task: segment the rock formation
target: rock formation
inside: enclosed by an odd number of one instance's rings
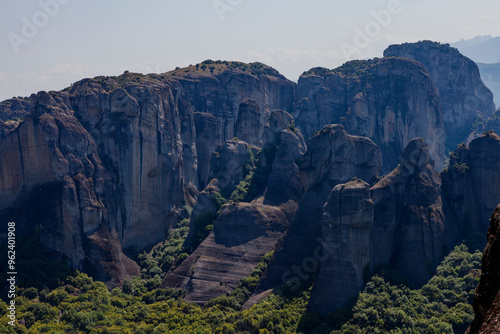
[[[303,185],[301,181],[299,167],[303,155],[306,151],[306,145],[303,137],[300,131],[295,126],[294,118],[289,114],[283,111],[274,111],[265,127],[263,135],[263,153],[259,162],[264,169],[270,169],[267,179],[263,202],[268,205],[281,206],[286,211],[294,214],[296,210],[296,204],[300,199],[303,193]],[[295,208],[286,208],[288,203]]]
[[[426,69],[419,63],[412,60],[399,58],[386,58],[367,61],[351,61],[334,70],[316,68],[305,73],[300,77],[297,92],[298,126],[308,138],[327,123],[342,123],[349,133],[370,138],[381,148],[384,161],[384,171],[388,172],[396,166],[400,159],[402,151],[412,138],[421,137],[429,143],[429,151],[438,168],[442,168],[445,151],[444,145],[445,139],[443,116],[441,111],[439,94]]]
[[[323,208],[322,227],[322,255],[320,267],[310,299],[309,310],[318,313],[325,314],[343,306],[363,288],[363,276],[368,275],[380,265],[387,265],[406,276],[414,285],[422,285],[428,280],[444,255],[442,250],[453,241],[446,234],[446,228],[440,193],[440,176],[435,170],[426,145],[421,139],[413,139],[405,148],[400,166],[381,180],[370,189],[368,184],[360,180],[338,185],[333,189]]]
[[[500,267],[499,263],[500,255],[500,206],[497,206],[491,218],[490,224],[487,235],[487,245],[483,253],[482,266],[483,267],[480,282],[476,290],[473,305],[475,317],[473,322],[466,333],[469,334],[491,334],[500,332]]]
[[[23,230],[29,233],[35,231],[35,225],[43,228],[42,241],[46,246],[67,256],[74,267],[96,274],[96,278],[118,283],[125,277],[138,274],[138,267],[123,254],[122,249],[133,254],[163,240],[167,230],[180,220],[184,204],[195,202],[199,192],[210,182],[212,153],[222,142],[232,139],[235,129],[257,143],[263,140],[263,124],[256,134],[249,132],[253,125],[246,121],[253,120],[266,124],[272,110],[278,108],[293,111],[294,84],[272,69],[259,64],[227,63],[222,70],[212,75],[200,69],[185,76],[167,74],[146,76],[127,72],[118,77],[100,77],[82,80],[61,92],[41,93],[28,99],[13,99],[0,104],[0,146],[5,147],[1,154],[2,174],[0,181],[1,216],[29,223]],[[231,161],[216,161],[215,173],[226,172],[236,179],[221,179],[214,187],[229,192],[242,177],[231,168]],[[21,209],[34,206],[29,220]],[[238,146],[248,155],[248,144],[241,142]],[[240,103],[242,116],[238,121]]]
[[[107,203],[114,225],[121,238],[123,247],[137,252],[162,240],[166,231],[179,217],[179,212],[184,203],[184,186],[190,183],[197,185],[196,158],[196,134],[192,116],[189,112],[189,106],[183,95],[182,87],[174,81],[161,81],[133,74],[125,74],[119,78],[125,82],[124,87],[118,87],[108,90],[109,85],[118,84],[112,79],[103,79],[85,80],[72,86],[69,92],[71,104],[77,116],[83,122],[98,145],[99,152],[106,160],[106,167],[113,175],[113,185],[109,186],[113,200]]]
[[[447,139],[447,148],[450,150],[466,140],[472,130],[472,126],[477,119],[486,119],[491,116],[495,109],[492,92],[483,84],[478,67],[473,61],[461,54],[458,50],[447,45],[429,41],[424,41],[416,43],[407,43],[400,45],[391,45],[384,53],[384,57],[404,57],[415,60],[421,63],[427,68],[434,83],[438,89],[441,97],[443,116]]]
[[[371,257],[370,264],[372,269],[382,264],[387,264],[409,278],[410,282],[417,285],[423,285],[432,275],[434,269],[440,262],[443,256],[443,247],[450,246],[451,240],[446,235],[445,219],[442,206],[440,176],[435,170],[426,145],[422,139],[414,139],[408,144],[403,153],[401,165],[371,188],[371,197],[375,206],[375,213],[372,231]]]
[[[306,191],[299,203],[298,209],[284,242],[277,251],[269,266],[267,274],[260,288],[264,290],[290,281],[298,288],[301,282],[307,279],[317,268],[319,260],[314,255],[319,252],[323,253],[321,235],[323,207],[331,191],[336,185],[347,182],[356,176],[368,181],[377,176],[382,164],[380,149],[370,140],[366,138],[348,135],[341,125],[327,125],[310,140],[307,151],[303,156],[300,170],[302,181]]]
[[[239,140],[235,138],[235,139],[226,142],[218,147],[213,153],[211,161],[211,168],[210,177],[219,180],[219,185],[224,197],[228,198],[235,189],[239,182],[242,181],[248,172],[249,166],[254,164],[255,156],[260,151],[255,147],[253,148],[245,142]]]
[[[234,132],[236,137],[252,145],[261,146],[262,144],[262,139],[264,125],[261,120],[262,114],[260,111],[259,107],[255,101],[248,99],[242,101],[239,107],[238,117],[235,126]]]
[[[196,133],[197,166],[198,172],[198,187],[200,190],[205,188],[210,180],[209,181],[212,153],[215,151],[219,144],[223,142],[221,134],[219,132],[217,120],[212,114],[196,112],[193,114]]]
[[[343,307],[346,302],[357,295],[364,285],[363,278],[363,272],[369,270],[371,252],[370,245],[370,239],[374,216],[374,205],[370,197],[369,184],[361,180],[357,180],[336,186],[331,192],[323,209],[322,226],[323,245],[326,251],[322,254],[320,269],[312,293],[312,298],[308,308],[312,311],[323,314],[335,309]]]
[[[113,177],[105,168],[99,155],[97,143],[76,118],[72,110],[68,108],[69,93],[49,93],[42,92],[31,96],[30,100],[18,104],[25,110],[18,110],[14,115],[23,114],[23,119],[10,124],[4,131],[0,143],[0,151],[2,155],[0,161],[0,216],[6,221],[16,221],[19,234],[28,234],[37,228],[41,230],[41,241],[49,249],[60,253],[66,257],[71,265],[92,274],[97,278],[118,285],[123,278],[139,274],[138,265],[123,254],[121,241],[114,224],[113,214],[105,204],[115,200],[108,190],[113,188]],[[3,114],[5,118],[11,117],[8,110],[3,109]]]
[[[260,110],[259,124],[265,124],[269,118],[271,111],[278,109],[293,113],[294,96],[295,84],[279,74],[276,70],[259,63],[245,64],[237,62],[216,62],[208,60],[198,66],[171,72],[172,77],[179,81],[183,88],[187,93],[194,112],[204,112],[214,115],[218,120],[219,131],[224,142],[235,137],[235,127],[241,103],[245,99],[250,99],[254,101]],[[211,65],[215,68],[210,70]]]
[[[186,301],[204,304],[212,298],[217,297],[233,290],[243,277],[249,276],[259,262],[261,257],[275,248],[277,240],[288,229],[288,220],[284,212],[278,208],[269,206],[246,203],[226,205],[216,222],[214,230],[188,258],[178,267],[166,276],[163,286],[187,289]]]
[[[398,57],[350,62],[335,70],[316,68],[303,74],[297,86],[266,65],[211,61],[162,74],[141,75],[127,72],[120,76],[85,79],[60,92],[44,92],[0,103],[0,219],[17,222],[20,233],[31,234],[39,228],[43,245],[67,258],[71,265],[115,286],[128,277],[140,275],[138,265],[129,258],[164,240],[165,233],[192,212],[190,232],[184,246],[192,255],[167,274],[162,286],[186,288],[188,301],[202,303],[232,290],[244,276],[248,276],[264,254],[276,250],[252,301],[263,291],[288,282],[293,290],[317,274],[308,309],[324,314],[341,306],[363,287],[363,274],[372,272],[380,265],[389,265],[419,285],[427,279],[445,251],[466,236],[486,228],[487,215],[500,200],[496,190],[500,187],[500,137],[490,132],[456,149],[441,176],[434,170],[443,167],[445,127],[466,128],[476,115],[488,116],[489,100],[468,60],[452,52],[429,46],[429,52],[437,58],[426,63],[431,74],[417,61]],[[444,123],[439,93],[431,77],[441,86],[448,80],[458,87],[455,95],[449,92]],[[463,73],[445,70],[443,76],[432,71],[455,64]],[[483,124],[493,128],[498,117],[496,113]],[[378,181],[380,169],[390,174]],[[400,46],[408,52],[418,47]],[[476,134],[483,126],[476,122]],[[306,146],[302,132],[310,139]]]
[[[292,116],[283,111],[273,111],[264,131],[263,143],[264,147],[262,152],[241,141],[234,139],[220,146],[213,154],[211,175],[214,177],[210,183],[200,194],[191,216],[190,230],[184,246],[190,248],[197,246],[196,242],[200,227],[210,224],[217,226],[221,224],[216,212],[220,209],[220,200],[224,197],[229,198],[236,185],[252,173],[251,185],[256,187],[263,186],[262,190],[253,195],[256,199],[251,204],[260,210],[274,211],[284,213],[287,220],[286,225],[292,220],[297,208],[297,202],[300,198],[303,190],[296,160],[300,158],[305,151],[305,143],[299,130],[293,127],[294,123]],[[165,284],[177,286],[177,276],[184,275],[185,265],[184,264],[166,278]],[[239,257],[225,259],[227,266],[238,266]],[[238,284],[238,273],[233,273],[232,282]],[[211,240],[210,236],[200,247],[204,247]],[[213,273],[212,279],[218,276],[222,273]],[[222,234],[221,229],[217,229],[217,233]],[[222,275],[218,278],[225,280]],[[217,296],[212,292],[211,297]],[[202,224],[201,220],[208,220]],[[261,257],[266,253],[259,253]],[[227,290],[227,286],[220,289]],[[185,281],[182,285],[189,284]],[[239,275],[239,279],[244,277]]]
[[[500,137],[493,132],[489,132],[474,140],[468,146],[462,145],[455,150],[450,156],[449,168],[442,173],[443,185],[443,198],[445,205],[447,220],[454,221],[457,228],[456,234],[461,235],[479,234],[484,235],[481,231],[486,231],[488,227],[488,212],[492,212],[500,201],[500,195],[498,191],[500,184]]]

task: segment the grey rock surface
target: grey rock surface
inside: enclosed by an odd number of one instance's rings
[[[311,295],[311,300],[309,304],[309,311],[324,314],[344,306],[346,302],[357,295],[364,285],[363,276],[363,271],[369,270],[371,255],[371,232],[374,219],[374,205],[370,197],[370,185],[361,180],[357,180],[338,185],[331,192],[323,209],[322,226],[323,246],[326,251],[322,255],[321,263]]]
[[[447,45],[429,41],[423,41],[416,43],[407,43],[399,45],[392,45],[384,51],[384,57],[404,57],[415,60],[421,63],[427,68],[434,83],[438,89],[441,97],[443,116],[447,139],[447,148],[451,150],[461,143],[466,141],[476,120],[489,118],[495,110],[492,92],[484,85],[477,65],[470,59],[462,55],[458,50]]]
[[[384,58],[365,61],[351,61],[334,70],[315,68],[305,73],[300,77],[297,92],[297,124],[307,139],[326,124],[341,123],[350,134],[371,138],[380,148],[384,159],[383,171],[388,172],[395,168],[400,159],[402,151],[413,138],[421,137],[429,143],[429,151],[438,169],[444,166],[445,144],[445,133],[439,93],[425,68],[419,63],[410,59],[396,58]]]
[[[243,277],[249,276],[259,262],[261,257],[275,248],[278,238],[284,234],[289,225],[288,220],[284,212],[276,207],[246,203],[226,205],[215,224],[214,230],[188,258],[166,276],[162,286],[187,289],[186,301],[201,304],[208,302],[212,298],[217,297],[233,290]]]

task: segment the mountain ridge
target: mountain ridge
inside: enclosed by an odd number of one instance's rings
[[[267,290],[288,282],[303,283],[302,277],[317,274],[319,284],[311,296],[311,310],[321,313],[340,307],[362,288],[364,271],[372,272],[380,265],[387,265],[410,277],[414,285],[424,282],[446,252],[468,232],[479,232],[482,218],[496,197],[489,198],[484,191],[500,185],[491,172],[499,161],[495,154],[500,138],[478,132],[468,146],[456,148],[445,169],[446,122],[453,113],[444,107],[453,99],[466,101],[456,111],[460,128],[471,129],[478,114],[490,119],[494,111],[492,96],[481,82],[477,66],[448,46],[425,41],[389,48],[399,56],[351,62],[333,70],[315,68],[305,72],[295,84],[264,64],[212,61],[162,74],[145,75],[126,72],[122,76],[84,79],[61,91],[35,93],[28,99],[12,99],[0,103],[0,180],[1,218],[18,220],[20,228],[29,234],[40,228],[43,245],[67,257],[73,267],[90,273],[113,287],[142,272],[132,257],[164,240],[178,224],[189,222],[190,230],[184,248],[157,273],[166,286],[187,289],[187,299],[201,303],[226,292],[244,276],[251,275],[263,255],[276,250],[256,289]],[[342,252],[325,261],[309,262],[307,273],[282,275],[313,258],[317,247],[341,245]],[[454,90],[443,89],[443,81],[460,82],[457,75],[470,79],[470,90],[461,86]],[[344,277],[336,278],[337,286],[333,289],[328,285],[341,260],[348,258]],[[436,51],[438,63],[417,60],[428,47]],[[336,297],[323,291],[347,291],[336,305],[330,301]],[[359,218],[351,213],[358,206],[374,213]],[[340,234],[336,223],[345,219],[353,223]],[[46,193],[45,204],[28,209],[34,200],[41,200]],[[404,264],[413,256],[419,264],[417,269]],[[342,198],[350,198],[352,208],[341,206]],[[422,231],[422,239],[411,238],[415,231]],[[443,77],[436,78],[436,70],[444,68]],[[359,246],[368,239],[380,241]],[[489,161],[491,166],[482,166],[480,161]],[[379,180],[379,170],[388,175]],[[232,277],[224,286],[224,275]],[[216,255],[226,250],[224,258]]]

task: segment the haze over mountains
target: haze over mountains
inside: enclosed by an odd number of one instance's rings
[[[467,40],[461,40],[458,42],[450,44],[459,49],[461,53],[478,63],[486,63],[490,64],[495,63],[500,63],[500,36],[494,37],[488,35],[484,36],[476,36],[475,38]]]
[[[462,40],[451,45],[459,49],[461,53],[475,61],[480,69],[481,76],[484,82],[493,93],[496,106],[500,108],[500,37],[493,37],[489,35],[484,36],[476,36],[475,38],[468,40]]]

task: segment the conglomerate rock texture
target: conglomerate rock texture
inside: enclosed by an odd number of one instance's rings
[[[438,168],[442,168],[444,164],[445,146],[445,131],[439,93],[423,65],[413,60],[400,58],[385,58],[366,61],[351,61],[334,70],[316,68],[304,73],[300,78],[297,90],[297,124],[306,137],[310,137],[315,131],[319,130],[326,124],[341,123],[349,133],[370,138],[381,148],[385,172],[392,170],[399,161],[403,150],[412,138],[421,137],[429,144],[429,151]]]
[[[349,62],[334,70],[315,68],[301,75],[298,85],[286,79],[275,70],[259,63],[211,61],[161,74],[144,75],[125,72],[122,76],[85,79],[60,92],[41,92],[28,98],[16,98],[0,103],[0,219],[17,222],[21,234],[30,235],[39,230],[43,246],[61,255],[72,265],[115,287],[128,277],[140,275],[139,267],[131,258],[165,240],[166,233],[184,219],[190,219],[190,230],[183,249],[191,254],[164,275],[163,285],[187,289],[186,299],[200,304],[232,290],[258,263],[265,253],[276,251],[251,300],[255,302],[273,288],[288,282],[295,289],[315,278],[309,310],[325,314],[342,306],[363,287],[363,278],[385,265],[408,277],[415,286],[424,283],[445,253],[466,236],[484,234],[488,217],[499,201],[500,138],[492,132],[481,134],[481,129],[496,127],[499,111],[491,116],[489,96],[470,61],[447,47],[425,43],[390,48],[396,57]],[[445,164],[445,145],[452,146],[464,137],[468,142],[451,153],[448,167],[438,174]],[[419,48],[429,49],[430,59]]]
[[[250,130],[244,127],[248,118],[259,116],[259,122],[265,124],[273,110],[279,107],[292,111],[294,84],[272,70],[262,71],[255,75],[237,68],[227,69],[216,75],[193,72],[189,77],[175,78],[168,75],[141,75],[127,72],[118,77],[100,77],[83,80],[60,92],[40,93],[27,99],[16,99],[5,101],[0,105],[1,155],[0,197],[2,201],[0,215],[10,220],[16,219],[27,226],[20,228],[28,234],[38,228],[42,229],[42,243],[47,247],[66,256],[74,267],[93,273],[97,278],[118,283],[126,277],[139,274],[137,265],[123,254],[122,250],[133,254],[162,241],[167,230],[180,220],[187,192],[192,199],[209,183],[212,155],[217,147],[233,137],[235,129],[245,134]],[[264,124],[257,135],[256,143],[262,142]],[[237,124],[240,105],[242,119]],[[232,186],[221,181],[221,188]],[[250,147],[247,143],[240,142],[239,146]],[[30,206],[29,215],[22,210]],[[229,176],[235,173],[229,167]],[[253,102],[244,98],[254,98]]]
[[[204,304],[213,298],[234,290],[242,278],[250,275],[259,262],[261,257],[275,248],[278,239],[287,230],[289,223],[285,213],[280,208],[250,203],[239,203],[225,206],[215,224],[214,230],[186,260],[166,276],[163,285],[187,290],[186,301]]]
[[[341,307],[359,292],[363,285],[363,277],[382,265],[388,265],[404,275],[415,285],[422,285],[430,278],[433,268],[438,265],[443,255],[443,247],[451,243],[451,239],[445,236],[446,228],[440,193],[440,178],[430,159],[428,149],[422,139],[413,139],[405,148],[400,166],[370,188],[369,184],[358,180],[335,186],[323,208],[321,247],[323,251],[320,267],[309,305],[310,311],[325,314]]]
[[[278,249],[269,266],[267,274],[260,289],[265,289],[285,283],[290,280],[299,281],[309,276],[315,271],[317,264],[306,266],[305,272],[297,273],[307,259],[313,255],[316,248],[321,247],[321,237],[323,207],[331,191],[336,185],[347,182],[355,176],[368,181],[377,176],[382,164],[380,149],[370,139],[349,135],[341,125],[327,125],[309,141],[307,152],[303,155],[300,172],[305,191],[298,205],[298,209],[283,244]]]
[[[422,41],[417,43],[407,43],[399,45],[391,45],[384,52],[384,57],[403,57],[415,60],[421,63],[427,68],[434,83],[438,89],[441,97],[443,117],[445,126],[448,148],[453,149],[459,144],[465,141],[473,129],[474,123],[478,120],[488,119],[495,110],[492,92],[486,87],[481,78],[478,66],[471,60],[461,54],[458,50],[447,45],[429,41]]]

